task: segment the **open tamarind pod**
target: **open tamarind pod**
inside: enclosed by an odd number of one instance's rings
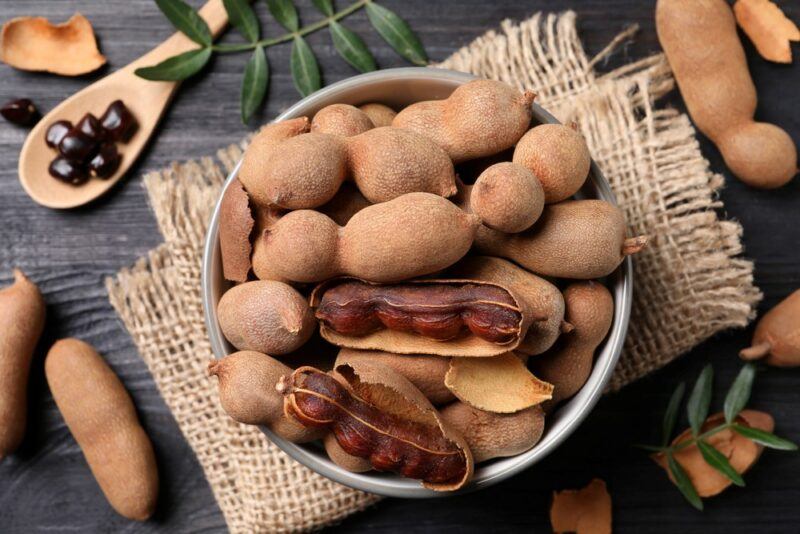
[[[300,282],[317,282],[345,274],[376,282],[394,282],[433,273],[449,267],[466,254],[471,246],[478,222],[477,217],[465,213],[446,199],[430,193],[410,193],[390,201],[366,207],[354,215],[343,228],[326,216],[313,210],[301,210],[290,212],[281,218],[254,243],[253,270],[258,278]]]
[[[552,346],[563,330],[572,327],[564,323],[565,304],[561,291],[554,285],[546,280],[527,271],[506,260],[488,256],[470,256],[460,261],[447,271],[447,275],[451,277],[495,283],[508,288],[518,297],[526,302],[528,307],[536,314],[547,318],[543,321],[534,321],[530,325],[524,339],[514,350],[519,353],[531,355],[541,354]]]
[[[23,440],[27,423],[28,382],[32,358],[45,324],[46,308],[44,300],[37,286],[27,278],[21,270],[14,269],[14,284],[0,290],[0,380],[0,460],[15,451]]]
[[[471,478],[473,471],[473,460],[468,446],[462,436],[443,420],[423,394],[401,375],[382,365],[371,362],[356,362],[337,366],[332,376],[311,367],[302,367],[281,379],[277,389],[285,395],[284,411],[306,426],[331,430],[345,453],[369,460],[373,468],[380,471],[393,471],[407,477],[421,480],[425,487],[441,491],[455,490],[461,487]]]
[[[509,352],[492,358],[469,358],[457,357],[451,358],[448,371],[445,377],[445,384],[458,399],[478,409],[498,413],[513,413],[545,402],[552,398],[554,389],[553,385],[538,378],[529,371],[524,361],[514,354]]]
[[[334,364],[336,365],[365,361],[370,361],[385,365],[406,378],[425,395],[432,404],[439,405],[452,401],[455,397],[445,384],[444,379],[449,367],[449,358],[435,355],[417,354],[401,354],[379,351],[341,348]]]
[[[216,376],[219,381],[219,394],[222,407],[231,418],[240,423],[266,426],[285,439],[297,443],[302,443],[319,439],[325,433],[320,429],[305,427],[283,413],[283,397],[276,389],[276,385],[281,377],[292,373],[291,368],[267,355],[252,351],[241,351],[229,355],[222,359],[208,362],[208,376]]]
[[[220,213],[219,236],[223,274],[225,279],[237,282],[243,282],[247,280],[251,265],[250,257],[252,252],[251,237],[255,222],[249,203],[249,198],[247,193],[239,180],[235,179],[225,191],[220,204]]]
[[[780,367],[794,367],[800,365],[800,290],[797,290],[768,312],[759,320],[754,333],[751,347],[744,349],[740,352],[740,358],[747,360],[755,360],[762,359],[769,365]]]
[[[506,258],[537,274],[561,278],[582,279],[600,278],[609,274],[617,268],[626,256],[639,252],[647,243],[645,235],[626,239],[626,224],[621,210],[606,201],[592,199],[566,201],[545,206],[542,216],[533,227],[524,232],[516,234],[505,234],[483,226],[479,227],[475,237],[475,249],[484,254]]]
[[[476,281],[424,279],[408,281],[398,284],[375,284],[352,278],[336,278],[318,285],[312,292],[309,301],[320,324],[320,334],[328,341],[336,345],[350,348],[380,350],[403,354],[430,354],[444,356],[493,356],[511,350],[519,344],[526,334],[531,321],[546,319],[528,308],[526,304],[508,289],[498,284]]]
[[[348,137],[354,136],[374,128],[374,124],[367,114],[358,108],[351,105],[338,103],[329,105],[319,110],[314,116],[311,123],[311,131]]]
[[[530,361],[533,372],[541,379],[554,384],[553,399],[544,406],[546,410],[563,400],[571,397],[583,387],[591,373],[595,351],[605,338],[613,322],[614,303],[612,295],[604,285],[594,281],[585,281],[571,284],[565,289],[566,319],[575,328],[567,334],[549,351]]]
[[[349,454],[343,449],[337,440],[334,433],[330,432],[323,437],[323,445],[327,454],[332,461],[339,466],[351,472],[359,473],[371,471],[373,466],[368,459],[363,458]]]
[[[514,456],[530,449],[538,443],[544,431],[545,423],[545,414],[541,407],[537,405],[511,414],[500,414],[477,409],[463,402],[456,401],[441,409],[441,416],[463,435],[472,452],[475,463],[480,463],[494,458]]]
[[[495,154],[515,145],[528,129],[532,116],[532,105],[535,95],[530,90],[523,93],[508,84],[492,80],[474,80],[459,87],[445,100],[420,102],[410,105],[399,112],[392,122],[393,126],[411,129],[429,137],[442,147],[454,162],[459,162]]]

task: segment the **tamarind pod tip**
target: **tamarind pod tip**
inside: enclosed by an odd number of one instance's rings
[[[739,354],[740,358],[747,361],[759,360],[768,355],[771,349],[771,344],[768,342],[763,342],[747,348],[741,350]]]
[[[218,376],[219,368],[219,361],[217,360],[210,360],[207,366],[207,373],[209,377],[212,376]]]
[[[562,321],[560,327],[560,332],[563,334],[567,334],[571,332],[575,329],[574,325],[566,321]]]
[[[537,95],[535,92],[528,90],[523,92],[523,102],[527,105],[531,105],[534,101]]]
[[[643,235],[632,238],[629,238],[624,241],[622,249],[622,256],[628,256],[637,253],[643,249],[647,245],[648,241],[648,236]]]

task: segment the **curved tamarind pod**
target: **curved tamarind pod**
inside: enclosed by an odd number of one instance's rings
[[[421,480],[424,486],[434,490],[447,491],[460,488],[471,478],[473,467],[472,456],[463,437],[446,423],[421,392],[406,379],[385,366],[369,362],[338,365],[333,376],[311,367],[302,367],[279,381],[278,390],[285,395],[284,411],[306,426],[332,430],[342,450],[350,455],[368,459],[375,470],[396,472],[404,476]]]
[[[505,234],[483,226],[479,227],[475,239],[475,249],[484,254],[506,258],[537,274],[561,278],[580,279],[591,279],[606,276],[615,270],[626,256],[639,252],[646,244],[647,240],[645,236],[626,238],[626,224],[621,210],[606,201],[592,199],[566,201],[545,206],[542,216],[532,228],[519,234]]]
[[[495,283],[508,288],[519,298],[527,303],[528,308],[535,314],[545,317],[545,321],[532,321],[523,340],[514,350],[529,355],[541,354],[552,346],[565,327],[564,319],[565,305],[561,291],[553,284],[503,259],[487,256],[470,256],[459,262],[450,269],[447,274],[453,277]]]
[[[544,354],[531,360],[530,364],[535,375],[554,385],[553,399],[544,406],[546,410],[563,400],[573,396],[583,387],[591,373],[593,366],[595,351],[605,338],[613,322],[614,303],[612,295],[604,285],[594,281],[585,281],[571,284],[563,291],[566,305],[566,319],[575,329],[563,337],[563,342]]]
[[[800,365],[800,290],[796,290],[762,317],[757,324],[752,341],[752,346],[740,351],[740,358],[747,360],[763,359],[766,364],[778,367],[794,367]]]
[[[28,381],[33,354],[44,327],[46,311],[45,303],[37,286],[27,278],[21,270],[14,269],[14,283],[0,291],[0,381],[0,460],[15,451],[23,440],[27,422],[27,399]]]
[[[337,226],[329,217],[312,210],[299,210],[285,214],[254,243],[253,270],[258,278],[300,282],[317,282],[341,275],[349,275],[376,282],[394,282],[437,272],[450,266],[466,254],[471,246],[478,222],[476,217],[465,213],[446,199],[429,193],[410,193],[390,201],[366,207],[355,214],[344,227]]]
[[[546,319],[530,311],[515,294],[499,284],[472,281],[427,279],[407,281],[401,284],[381,285],[350,278],[337,278],[319,285],[311,292],[310,303],[320,324],[320,333],[325,339],[334,344],[351,348],[381,350],[403,354],[419,353],[446,356],[493,356],[514,349],[524,337],[531,322]]]

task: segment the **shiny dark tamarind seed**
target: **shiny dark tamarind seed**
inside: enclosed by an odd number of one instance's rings
[[[111,177],[119,167],[121,161],[121,157],[114,143],[103,143],[98,151],[90,161],[88,165],[89,172],[91,176],[105,179]]]
[[[89,138],[95,141],[100,142],[104,141],[107,138],[108,134],[101,124],[100,120],[91,113],[87,113],[83,117],[76,125],[76,129],[80,131]]]
[[[55,178],[72,185],[79,185],[88,181],[88,174],[84,165],[79,162],[72,161],[62,157],[56,157],[51,163],[48,169],[49,174]]]
[[[62,139],[58,145],[59,153],[67,159],[80,162],[87,162],[97,151],[98,143],[76,128],[74,126]]]
[[[21,126],[29,126],[38,121],[39,117],[38,111],[32,101],[26,98],[23,98],[7,102],[0,110],[0,114],[8,121]]]
[[[69,121],[63,120],[59,120],[50,125],[46,131],[45,138],[46,143],[49,147],[57,150],[61,141],[67,134],[71,130],[73,126]]]
[[[111,139],[118,141],[128,141],[139,125],[130,111],[121,100],[116,100],[110,104],[101,118],[100,121]]]

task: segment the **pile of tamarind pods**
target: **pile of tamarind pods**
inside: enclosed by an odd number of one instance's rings
[[[533,95],[497,81],[477,80],[460,86],[446,100],[419,102],[397,111],[378,103],[326,106],[312,118],[302,117],[264,126],[247,149],[238,175],[223,195],[220,210],[220,239],[223,274],[233,284],[222,296],[216,308],[220,329],[237,352],[209,364],[209,373],[218,377],[221,403],[229,415],[239,422],[266,426],[294,443],[321,439],[332,461],[350,471],[393,471],[437,490],[460,489],[470,478],[474,464],[532,449],[543,434],[547,412],[579,391],[591,373],[595,352],[611,328],[614,300],[601,280],[647,243],[644,236],[628,236],[622,211],[604,200],[573,200],[590,173],[590,152],[576,125],[532,124]],[[478,175],[473,183],[463,183],[465,165]]]

